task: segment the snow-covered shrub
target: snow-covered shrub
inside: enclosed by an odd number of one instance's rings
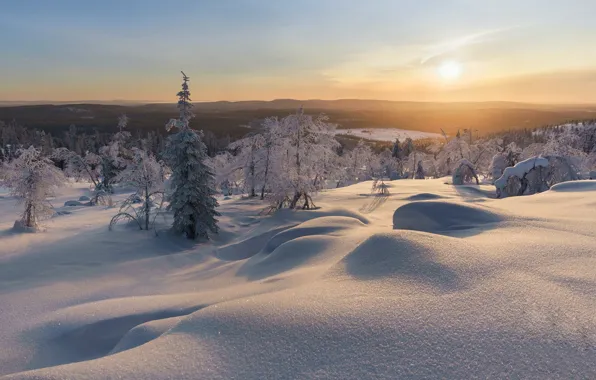
[[[19,222],[15,224],[15,227],[34,228],[38,226],[39,221],[54,214],[54,209],[47,200],[48,197],[54,196],[54,190],[58,187],[64,186],[65,178],[62,172],[55,166],[51,160],[41,155],[41,151],[33,147],[26,149],[22,149],[18,157],[12,161],[6,174],[4,182],[6,186],[10,189],[11,193],[19,199],[19,203],[24,205],[24,210],[21,218]]]
[[[479,180],[474,165],[466,159],[462,159],[456,169],[452,177],[452,181],[453,185],[462,185],[474,182],[479,186]]]
[[[567,181],[578,180],[579,176],[576,170],[566,157],[556,156],[549,156],[545,157],[534,157],[520,162],[513,167],[506,168],[502,176],[494,183],[497,190],[497,196],[501,198],[512,196],[528,195],[542,192],[547,190],[554,185],[558,183]]]
[[[517,196],[536,193],[547,190],[546,179],[549,163],[548,159],[541,157],[534,157],[520,162],[514,166],[506,168],[502,176],[494,182],[497,193],[497,197],[502,198],[510,196]]]
[[[172,192],[169,198],[168,210],[174,213],[173,231],[184,233],[188,239],[204,238],[209,239],[209,233],[218,233],[217,218],[219,214],[216,210],[218,203],[214,196],[216,192],[214,175],[212,169],[208,166],[207,149],[201,138],[201,133],[191,129],[188,124],[193,115],[191,111],[190,94],[188,87],[189,78],[183,73],[182,89],[178,94],[179,99],[178,106],[180,113],[179,119],[171,119],[166,126],[167,131],[175,127],[179,129],[177,133],[169,137],[164,157],[172,171],[171,178],[171,184]]]
[[[164,194],[162,173],[163,169],[153,156],[138,148],[133,149],[134,157],[133,162],[127,166],[127,168],[119,174],[116,180],[121,183],[134,187],[136,191],[123,202],[117,215],[113,217],[110,223],[110,228],[120,220],[127,219],[136,222],[141,229],[149,230],[151,216],[152,210],[161,208],[163,203]],[[141,207],[134,206],[140,203]]]

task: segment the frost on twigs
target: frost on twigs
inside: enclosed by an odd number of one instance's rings
[[[164,195],[163,184],[163,173],[164,169],[160,163],[158,163],[154,157],[143,150],[135,148],[133,162],[122,172],[118,175],[117,180],[122,183],[135,188],[136,191],[123,202],[118,213],[114,216],[110,222],[110,231],[119,222],[125,220],[136,223],[141,230],[148,230],[163,207]]]

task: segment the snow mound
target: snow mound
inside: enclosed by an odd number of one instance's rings
[[[114,351],[120,351],[143,344],[141,335],[148,339],[149,332],[143,335],[140,331],[132,332],[140,325],[155,321],[177,317],[186,316],[207,306],[197,303],[193,296],[174,295],[172,296],[154,296],[113,299],[74,306],[60,310],[49,316],[28,333],[34,336],[44,336],[47,341],[45,345],[41,346],[32,359],[32,363],[38,368],[96,359],[107,355]],[[156,335],[159,325],[149,325]]]
[[[446,198],[445,197],[440,195],[429,193],[419,193],[421,194],[417,194],[404,198],[404,200],[413,201],[433,200]]]
[[[18,233],[35,233],[40,231],[39,227],[34,227],[26,226],[24,222],[20,220],[16,220],[13,225],[12,231]]]
[[[240,241],[217,248],[214,256],[221,260],[231,261],[244,260],[249,258],[260,252],[267,243],[271,239],[278,234],[286,230],[291,227],[280,227],[259,234]]]
[[[110,355],[134,348],[142,345],[157,338],[175,326],[182,320],[184,319],[184,316],[177,316],[168,318],[153,320],[149,322],[143,323],[133,328],[129,331],[124,336],[110,352]]]
[[[393,213],[393,225],[394,229],[414,230],[428,232],[443,232],[466,229],[471,229],[483,225],[499,222],[503,220],[499,215],[485,209],[461,204],[436,201],[430,201],[426,202],[413,202],[400,207]]]
[[[329,254],[334,252],[333,247],[337,238],[319,235],[314,236],[306,236],[298,237],[282,244],[269,254],[261,254],[253,256],[238,272],[239,275],[245,276],[251,280],[263,279],[296,269],[298,270],[302,269],[306,266],[312,266],[326,262],[330,259]]]
[[[354,250],[343,258],[334,270],[343,269],[347,275],[360,280],[379,280],[389,278],[415,285],[420,285],[432,291],[448,292],[459,290],[464,284],[456,270],[441,262],[439,253],[442,251],[448,254],[457,251],[457,247],[463,245],[458,239],[442,236],[436,236],[414,231],[408,231],[389,233],[377,233],[369,237]]]
[[[596,191],[596,180],[585,180],[583,181],[573,181],[556,184],[551,187],[550,191],[559,192],[573,192],[592,191]]]
[[[358,219],[352,217],[336,216],[328,216],[313,219],[300,224],[300,225],[286,230],[275,235],[269,240],[263,249],[263,252],[267,254],[271,253],[284,243],[302,237],[312,235],[321,235],[332,236],[342,231],[356,227],[363,227],[365,224]]]
[[[283,219],[296,220],[303,217],[302,221],[324,217],[346,217],[356,219],[364,224],[368,224],[370,223],[369,219],[364,216],[360,213],[344,208],[324,208],[326,209],[311,210],[307,211],[303,210],[298,210],[282,209],[277,211],[272,217],[278,220]]]
[[[260,252],[249,259],[239,270],[238,274],[253,280],[269,277],[296,269],[302,269],[308,266],[312,268],[320,264],[333,265],[353,246],[350,237],[358,229],[366,226],[360,221],[354,218],[333,216],[331,217],[322,217],[307,221],[295,227],[287,229],[275,235],[268,241]]]

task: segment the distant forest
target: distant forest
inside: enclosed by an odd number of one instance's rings
[[[256,101],[195,103],[193,110],[196,116],[192,121],[191,127],[205,131],[204,139],[211,155],[258,127],[263,119],[270,116],[287,116],[303,105],[307,114],[325,113],[340,128],[385,128],[390,127],[436,133],[443,130],[450,135],[455,135],[458,130],[470,129],[480,136],[486,136],[501,132],[515,130],[526,130],[573,121],[592,120],[596,115],[596,106],[576,105],[541,105],[501,102],[457,103],[437,103],[352,100],[325,101],[317,100],[276,100],[269,102]],[[60,104],[52,105],[0,106],[0,144],[17,146],[35,142],[42,146],[62,147],[82,151],[94,151],[105,144],[117,130],[117,120],[120,115],[125,114],[129,117],[128,131],[132,133],[133,139],[150,141],[150,150],[157,150],[163,143],[166,132],[164,126],[167,121],[178,114],[175,104],[119,105],[87,104]],[[354,145],[354,138],[341,137],[342,145]]]

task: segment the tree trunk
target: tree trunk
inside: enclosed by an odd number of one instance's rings
[[[150,201],[149,194],[147,186],[145,188],[145,228],[148,232],[149,229],[150,211]]]
[[[297,191],[294,196],[289,206],[290,209],[295,209],[296,205],[300,199],[302,195],[302,193]]]
[[[192,214],[189,218],[191,222],[191,224],[187,226],[187,229],[186,234],[188,239],[193,240],[196,238],[196,222],[194,221],[194,217]]]
[[[27,203],[25,214],[25,225],[28,227],[34,227],[33,223],[33,219],[34,219],[32,210],[33,210],[32,204],[29,200]]]
[[[261,194],[260,199],[263,200],[264,198],[265,189],[267,181],[269,168],[270,151],[270,147],[268,147],[267,152],[266,159],[266,163],[263,181],[263,185],[261,189]]]

